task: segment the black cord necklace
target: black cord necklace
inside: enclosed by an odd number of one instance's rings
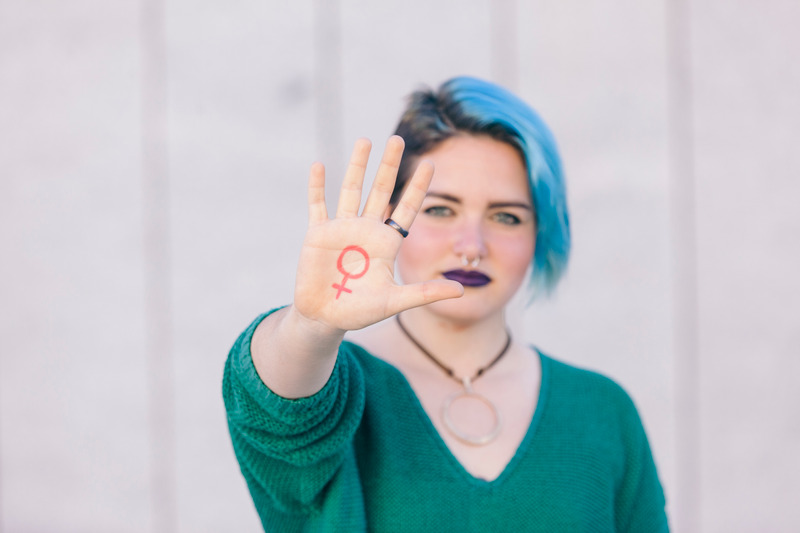
[[[416,340],[404,326],[401,321],[399,315],[396,315],[398,326],[411,342],[425,355],[438,366],[450,377],[460,383],[465,389],[447,397],[443,403],[441,413],[445,427],[457,438],[463,442],[473,445],[486,445],[499,435],[502,425],[500,413],[494,403],[486,397],[474,391],[472,387],[472,382],[497,363],[508,351],[511,345],[511,336],[507,331],[507,340],[503,348],[491,362],[480,369],[471,377],[458,378],[452,369],[447,367],[436,358]],[[485,435],[475,436],[464,433],[455,426],[449,413],[449,409],[456,400],[465,397],[472,397],[482,402],[490,408],[495,418],[495,423],[491,431]]]

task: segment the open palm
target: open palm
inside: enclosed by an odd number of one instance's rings
[[[330,327],[346,330],[360,329],[407,309],[463,294],[463,288],[456,282],[445,280],[432,280],[411,285],[398,285],[394,278],[394,262],[403,240],[401,233],[384,223],[404,146],[402,138],[395,136],[390,138],[362,213],[358,215],[365,172],[371,145],[363,139],[356,142],[343,182],[335,218],[329,219],[324,199],[325,175],[324,167],[316,162],[311,169],[309,183],[309,226],[302,249],[297,273],[294,308],[305,317]],[[405,229],[410,227],[422,203],[433,173],[432,164],[422,161],[390,217]]]

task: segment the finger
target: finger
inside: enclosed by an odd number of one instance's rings
[[[361,200],[361,195],[364,176],[369,157],[371,146],[371,142],[366,139],[358,139],[355,144],[342,185],[337,210],[337,217],[352,217],[357,216]]]
[[[426,282],[394,287],[390,296],[387,306],[387,311],[390,316],[409,309],[441,300],[460,297],[464,292],[464,288],[460,283],[449,280],[432,280]]]
[[[308,192],[309,216],[309,224],[313,224],[323,222],[328,219],[327,210],[325,200],[325,169],[322,163],[317,162],[312,165],[310,170]]]
[[[425,197],[432,178],[434,169],[433,164],[429,161],[423,160],[419,164],[407,187],[390,217],[402,227],[408,230],[413,222],[420,208]]]
[[[401,160],[404,147],[404,142],[401,137],[394,135],[387,141],[383,156],[363,211],[362,216],[377,218],[379,219],[383,217],[390,200],[394,188],[398,170]]]

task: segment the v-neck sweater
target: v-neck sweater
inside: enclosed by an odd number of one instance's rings
[[[267,314],[261,316],[238,338],[229,355],[224,371],[223,394],[233,447],[265,531],[286,532],[536,531],[549,532],[668,532],[664,497],[647,438],[634,404],[621,387],[600,374],[567,365],[539,352],[542,371],[538,402],[527,433],[510,462],[496,480],[486,481],[471,476],[450,452],[401,372],[353,343],[342,342],[331,378],[319,392],[307,398],[287,399],[274,394],[259,378],[251,357],[250,344],[254,329]]]

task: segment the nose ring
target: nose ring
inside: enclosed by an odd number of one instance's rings
[[[470,261],[467,257],[466,254],[462,254],[461,261],[462,265],[465,266],[469,266],[473,268],[476,268],[480,262],[480,256],[476,256],[475,258]]]

